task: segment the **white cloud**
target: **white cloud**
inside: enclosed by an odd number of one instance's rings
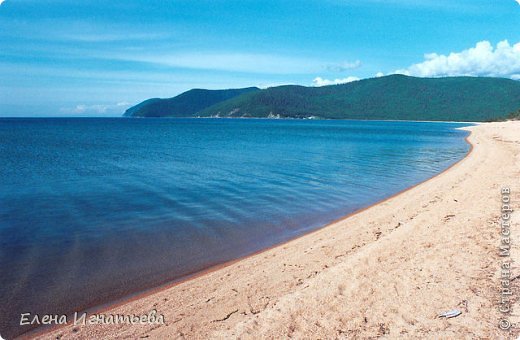
[[[385,75],[383,72],[382,72],[377,72],[375,76],[375,77],[379,77],[377,78],[382,77]]]
[[[115,104],[92,104],[94,105],[79,104],[74,107],[64,107],[60,109],[60,113],[66,114],[81,115],[111,115],[116,114],[121,115],[131,104],[127,102],[120,102]]]
[[[258,53],[223,52],[199,51],[195,52],[164,53],[158,52],[151,54],[149,52],[139,53],[118,53],[110,55],[95,53],[91,56],[107,59],[131,61],[155,64],[176,68],[241,72],[263,74],[313,74],[326,71],[340,72],[357,68],[363,64],[358,60],[351,62],[333,63],[318,59],[294,56]]]
[[[477,43],[476,46],[459,52],[453,52],[448,55],[442,55],[435,53],[424,54],[425,61],[412,65],[408,68],[395,71],[394,73],[423,77],[458,76],[485,76],[506,77],[514,79],[520,79],[520,42],[512,45],[506,40],[498,43],[495,48],[489,41],[482,41]]]
[[[328,79],[324,79],[320,77],[316,77],[313,81],[313,85],[316,86],[324,86],[329,85],[342,84],[357,81],[361,79],[359,78],[354,76],[350,76],[345,78],[339,79],[330,80]]]
[[[520,5],[520,0],[515,0],[519,5]]]
[[[2,3],[6,0],[0,0],[0,5],[2,5]],[[519,1],[520,1],[520,0],[519,0]]]
[[[299,84],[292,82],[281,81],[279,82],[264,82],[258,83],[252,86],[255,86],[261,89],[265,89],[269,88],[274,87],[289,85],[299,85]]]
[[[167,53],[143,54],[120,54],[108,56],[111,59],[123,60],[149,63],[178,68],[197,69],[244,72],[272,74],[290,74],[295,73],[306,74],[319,72],[325,69],[327,64],[322,61],[298,57],[274,55],[268,54],[240,53],[225,53],[203,52],[201,51],[196,53],[179,53],[171,54]]]
[[[360,60],[357,60],[353,62],[345,62],[338,64],[331,64],[326,67],[328,71],[333,72],[343,72],[345,71],[359,68],[362,64]]]

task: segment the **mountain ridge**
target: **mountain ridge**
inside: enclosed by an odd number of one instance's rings
[[[126,110],[123,116],[128,117],[189,117],[197,112],[218,102],[221,102],[248,92],[261,90],[256,87],[246,87],[248,88],[216,90],[198,89],[192,89],[182,93],[177,96],[170,98],[154,98],[148,99]]]
[[[502,119],[520,107],[520,82],[505,78],[473,77],[420,78],[401,75],[391,75],[383,77],[365,79],[351,83],[318,87],[308,87],[297,85],[285,85],[259,90],[251,90],[214,103],[199,110],[181,115],[171,115],[167,113],[162,116],[185,117],[253,118],[295,118],[338,119],[399,120],[460,121],[484,121]],[[153,105],[155,99],[149,99]],[[192,90],[173,98],[182,96]]]

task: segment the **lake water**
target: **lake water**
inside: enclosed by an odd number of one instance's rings
[[[212,266],[293,238],[356,210],[381,200],[436,174],[464,157],[470,147],[464,140],[466,132],[454,129],[464,125],[451,123],[271,120],[162,119],[0,119],[0,335],[11,336],[27,331],[30,327],[19,327],[20,313],[63,314],[102,304],[171,281]]]

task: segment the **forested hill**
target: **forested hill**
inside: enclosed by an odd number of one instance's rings
[[[256,87],[249,87],[249,88],[218,90],[194,89],[185,92],[175,97],[166,99],[155,98],[149,99],[126,110],[123,116],[132,117],[191,117],[199,111],[216,103],[247,93],[260,90]]]
[[[367,79],[345,84],[319,87],[308,87],[291,85],[274,87],[262,90],[251,90],[246,93],[205,106],[206,101],[193,93],[189,100],[194,102],[201,101],[205,107],[201,109],[181,112],[167,108],[156,111],[156,116],[211,117],[255,117],[339,119],[404,120],[460,121],[484,121],[504,118],[520,108],[520,81],[500,78],[476,77],[418,78],[401,75],[392,75],[383,77]]]
[[[500,78],[468,77],[426,78],[418,78],[399,75],[393,75],[384,77],[362,80],[346,84],[317,87],[289,86],[280,86],[242,95],[209,107],[196,114],[200,116],[243,117],[265,117],[269,116],[299,118],[356,119],[405,120],[464,121],[486,121],[504,117],[520,108],[520,81]]]

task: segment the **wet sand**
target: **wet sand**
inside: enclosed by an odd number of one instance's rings
[[[520,233],[519,212],[512,212],[511,238],[512,246],[510,257],[499,258],[501,205],[501,187],[510,187],[512,209],[520,210],[520,122],[485,123],[469,129],[473,132],[468,139],[474,148],[467,157],[445,172],[394,197],[302,237],[186,281],[131,300],[102,311],[106,314],[146,314],[155,308],[165,319],[165,325],[104,325],[68,326],[38,335],[49,339],[64,338],[188,338],[195,339],[218,338],[362,338],[382,336],[388,338],[448,338],[477,337],[482,338],[515,337],[519,332],[499,330],[499,319],[506,317],[511,322],[520,322],[520,316],[499,313],[501,262],[509,260],[513,262],[510,281],[514,290],[519,286]],[[463,314],[451,319],[437,319],[438,313],[458,308]],[[513,302],[513,309],[520,310],[520,303]]]

